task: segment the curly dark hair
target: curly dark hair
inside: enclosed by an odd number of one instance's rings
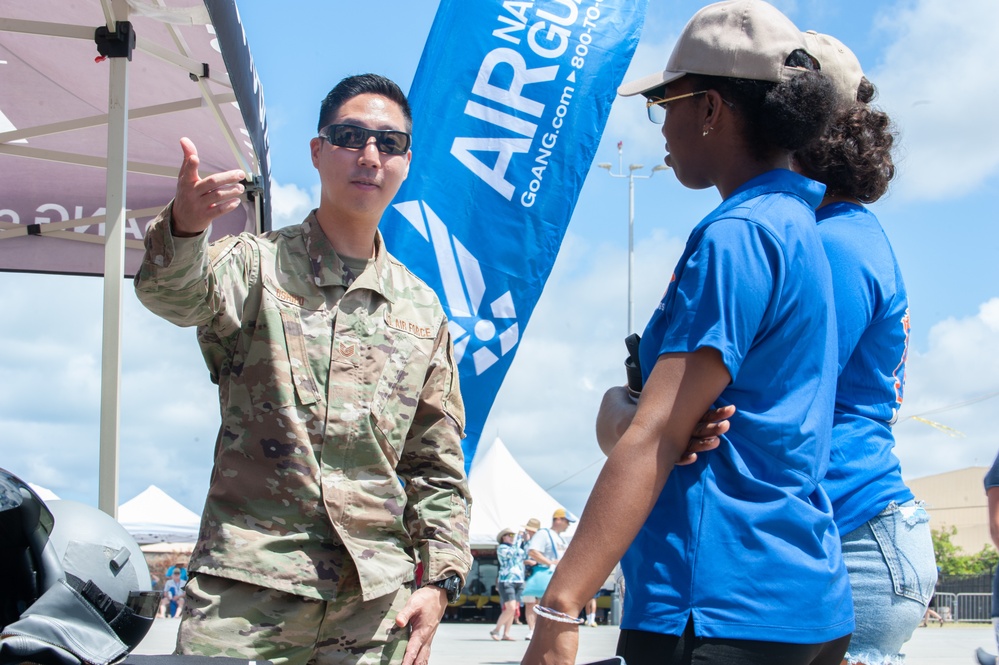
[[[322,102],[319,115],[318,131],[328,125],[344,103],[362,94],[374,94],[383,96],[399,105],[406,120],[408,132],[412,133],[412,114],[407,98],[398,85],[386,77],[371,73],[349,76],[341,80],[327,95]]]
[[[786,65],[807,69],[780,83],[745,79],[690,74],[697,89],[714,89],[739,112],[743,120],[746,141],[754,157],[760,160],[767,160],[782,150],[793,152],[802,148],[823,134],[835,110],[834,89],[831,83],[815,69],[815,61],[806,53],[798,49],[788,57]]]
[[[827,194],[854,198],[866,204],[875,202],[884,195],[895,174],[895,167],[891,154],[896,134],[888,114],[868,105],[875,95],[874,86],[864,77],[858,90],[857,103],[838,113],[825,133],[806,147],[796,152],[795,157],[802,174],[827,185]]]

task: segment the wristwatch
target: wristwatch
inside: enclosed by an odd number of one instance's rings
[[[440,580],[428,583],[445,590],[448,602],[453,603],[457,601],[460,595],[462,585],[460,577],[456,575],[452,575]]]

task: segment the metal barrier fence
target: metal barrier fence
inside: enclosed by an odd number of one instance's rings
[[[942,593],[938,592],[933,597],[929,605],[929,609],[934,611],[940,616],[943,621],[953,621],[957,607],[956,594],[950,593]]]
[[[991,622],[992,593],[961,593],[956,596],[957,606],[957,610],[955,614],[955,620],[963,622]]]
[[[991,603],[992,595],[988,593],[936,593],[928,607],[938,613],[944,622],[991,622]]]

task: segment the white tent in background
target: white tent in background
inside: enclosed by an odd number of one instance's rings
[[[118,508],[118,520],[140,545],[148,543],[191,543],[197,540],[200,524],[200,517],[154,485],[150,485],[147,489]]]
[[[32,483],[28,483],[29,487],[45,502],[55,500],[59,500],[59,497],[52,491],[44,487]]]
[[[497,437],[491,444],[479,446],[471,467],[468,480],[473,502],[470,529],[471,548],[496,547],[496,535],[504,528],[520,529],[531,517],[539,519],[543,527],[549,526],[553,512],[562,505],[543,489],[515,460],[501,439]]]

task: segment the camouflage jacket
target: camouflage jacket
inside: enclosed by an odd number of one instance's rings
[[[463,435],[464,413],[446,318],[435,293],[386,251],[378,234],[375,261],[355,279],[333,250],[313,213],[301,224],[258,236],[244,234],[207,245],[207,233],[187,240],[170,235],[170,205],[148,230],[144,260],[134,282],[138,297],[149,310],[180,326],[198,326],[198,339],[213,381],[219,386],[222,419],[199,539],[191,563],[191,569],[308,597],[328,599],[335,595],[346,552],[357,568],[365,601],[389,593],[414,578],[415,554],[423,564],[423,582],[469,571],[468,519],[470,502],[460,444]]]

